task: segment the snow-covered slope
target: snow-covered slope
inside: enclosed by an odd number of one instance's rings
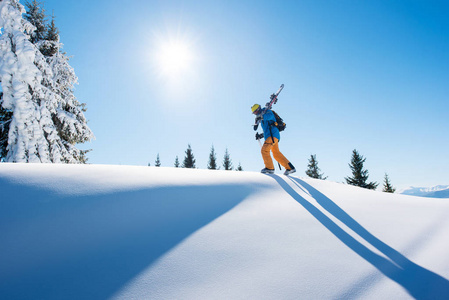
[[[444,199],[421,198],[371,191],[332,182],[274,175],[269,177],[258,173],[122,166],[86,165],[0,164],[0,299],[319,299],[447,299],[449,294],[449,202]]]
[[[439,186],[429,187],[410,187],[400,191],[401,194],[425,197],[440,198],[449,198],[449,185],[437,185]]]

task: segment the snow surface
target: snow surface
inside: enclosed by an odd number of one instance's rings
[[[411,299],[449,299],[449,202],[444,199],[423,198],[378,192],[327,181],[245,172],[126,166],[91,165],[13,164],[2,163],[0,167],[0,298],[5,299]]]

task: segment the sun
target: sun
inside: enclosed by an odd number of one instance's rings
[[[182,76],[187,76],[192,67],[195,58],[193,48],[191,44],[184,40],[180,39],[170,39],[165,41],[160,41],[156,52],[155,59],[158,67],[159,73],[165,77],[174,78],[178,78]]]

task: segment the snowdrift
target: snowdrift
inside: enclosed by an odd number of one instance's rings
[[[423,198],[371,191],[333,182],[256,173],[125,166],[82,165],[0,164],[0,298],[5,299],[352,299],[449,299],[449,202],[444,199]]]

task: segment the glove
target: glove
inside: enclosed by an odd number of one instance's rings
[[[255,120],[254,130],[256,131],[260,122],[262,121],[262,116],[257,116]]]
[[[261,139],[265,136],[262,134],[256,133],[256,137],[255,135],[256,139],[257,140]]]

